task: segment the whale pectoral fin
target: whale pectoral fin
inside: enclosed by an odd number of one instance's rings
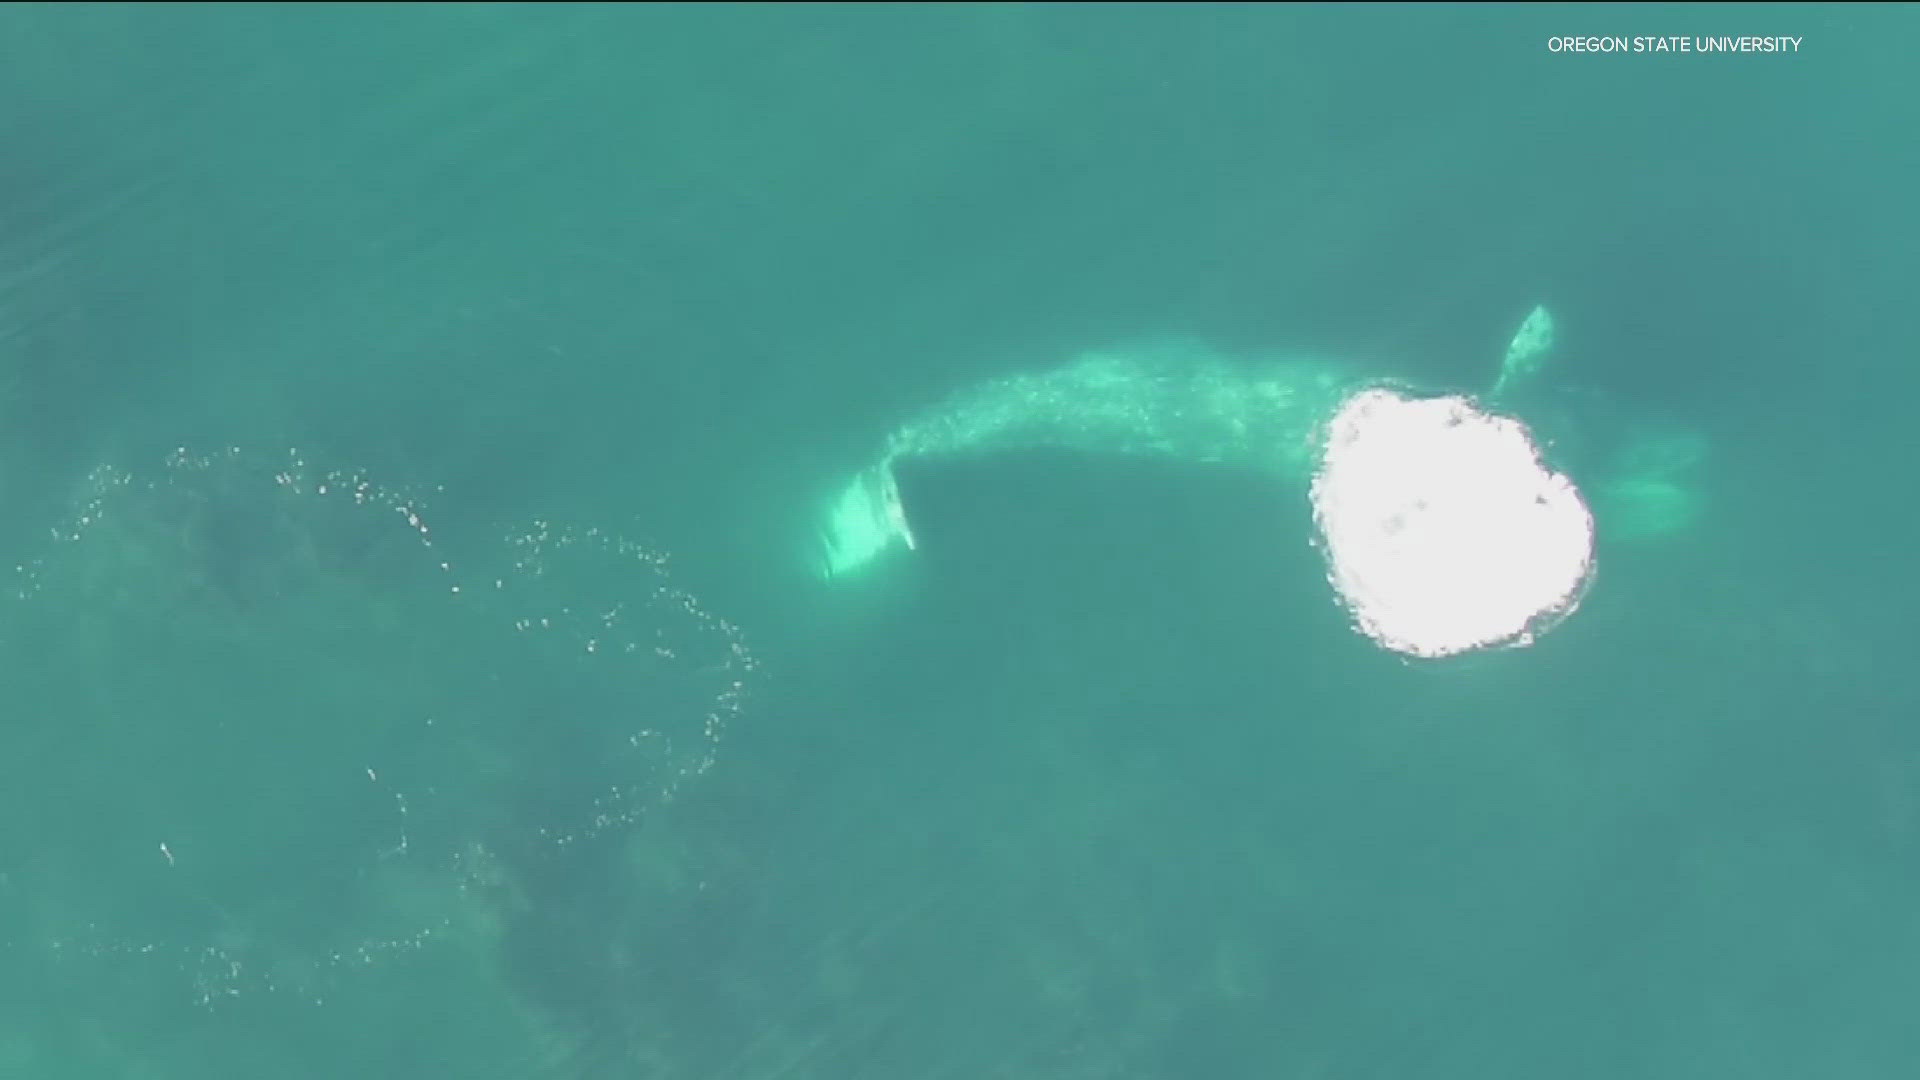
[[[1554,345],[1556,328],[1552,315],[1544,306],[1537,305],[1531,311],[1511,339],[1503,359],[1501,370],[1492,390],[1492,397],[1497,397],[1541,368]]]

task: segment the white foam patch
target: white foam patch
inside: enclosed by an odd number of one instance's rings
[[[1592,573],[1594,524],[1590,511],[1572,481],[1545,468],[1528,430],[1516,420],[1484,412],[1468,397],[1412,398],[1390,389],[1369,389],[1349,397],[1327,424],[1322,460],[1310,488],[1320,547],[1328,559],[1330,580],[1360,631],[1390,650],[1419,657],[1443,657],[1482,648],[1525,644],[1574,610]]]

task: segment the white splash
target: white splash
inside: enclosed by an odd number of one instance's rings
[[[1594,527],[1592,515],[1572,481],[1545,468],[1526,428],[1516,420],[1487,413],[1466,397],[1412,398],[1390,389],[1371,389],[1350,397],[1329,424],[1324,457],[1310,489],[1314,515],[1331,582],[1359,630],[1386,648],[1418,657],[1441,657],[1490,646],[1527,644],[1547,625],[1572,612],[1592,572]]]

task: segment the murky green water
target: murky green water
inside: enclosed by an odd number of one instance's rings
[[[1912,14],[1863,8],[649,7],[98,7],[0,9],[0,554],[15,571],[1,604],[0,1077],[87,1077],[1554,1078],[1900,1076],[1920,1057],[1909,1015],[1920,964],[1920,708],[1908,677],[1915,251]],[[1350,631],[1328,591],[1304,506],[1253,470],[1100,454],[1006,453],[901,468],[918,550],[854,581],[819,582],[811,559],[822,499],[908,417],[971,386],[1174,335],[1231,356],[1324,358],[1448,389],[1486,386],[1520,316],[1546,303],[1563,333],[1541,422],[1579,462],[1596,430],[1681,431],[1644,444],[1696,471],[1697,517],[1657,538],[1605,531],[1581,610],[1531,648],[1410,666]],[[1794,55],[1562,54],[1549,37],[1585,33],[1803,36]]]

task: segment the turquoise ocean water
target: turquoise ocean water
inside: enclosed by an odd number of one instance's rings
[[[1903,1077],[1920,1070],[1920,697],[1912,684],[1914,319],[1920,153],[1914,9],[1835,6],[90,6],[0,8],[0,563],[10,569],[0,625],[0,1078],[551,1077],[1102,1080]],[[1657,541],[1609,543],[1581,610],[1532,648],[1411,665],[1353,633],[1330,597],[1299,499],[1238,470],[1060,454],[1004,454],[903,470],[920,550],[855,581],[820,583],[805,559],[822,496],[906,415],[976,382],[1171,333],[1235,354],[1329,356],[1445,387],[1484,386],[1520,317],[1549,305],[1564,337],[1551,373],[1591,398],[1589,423],[1650,416],[1694,430],[1705,450],[1696,522]],[[1548,39],[1562,34],[1801,36],[1794,54],[1561,54]]]

